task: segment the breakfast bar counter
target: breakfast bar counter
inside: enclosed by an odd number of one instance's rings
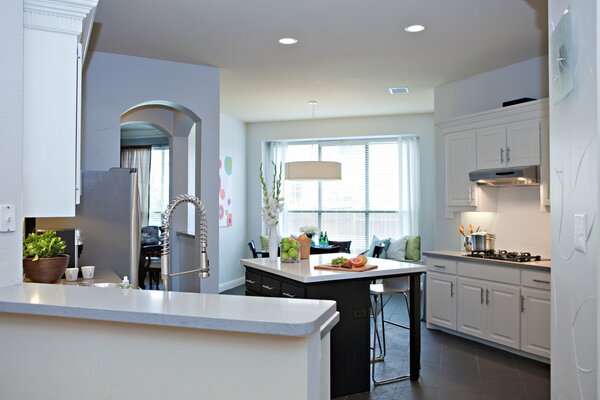
[[[262,399],[329,399],[329,375],[330,331],[340,319],[332,300],[297,300],[208,294],[153,291],[52,284],[23,283],[22,285],[0,288],[0,336],[4,341],[3,361],[0,365],[0,385],[3,398],[60,398],[64,399],[139,398],[143,389],[145,398],[151,399],[203,397],[210,398],[244,399],[258,396]],[[223,385],[225,381],[235,382],[235,385]],[[36,384],[28,384],[33,375]]]
[[[334,258],[349,255],[342,253],[311,255],[308,259],[292,263],[281,262],[279,258],[275,260],[257,258],[240,260],[241,265],[246,268],[246,294],[250,296],[301,298],[335,300],[341,320],[331,332],[331,394],[333,398],[358,393],[370,391],[370,284],[373,280],[393,277],[408,276],[410,281],[410,294],[409,299],[411,315],[410,332],[410,355],[409,378],[414,381],[419,380],[420,356],[420,278],[427,268],[423,265],[400,262],[386,259],[370,258],[368,264],[377,265],[376,269],[360,272],[353,272],[343,268],[335,271],[314,269],[315,266],[329,263]]]

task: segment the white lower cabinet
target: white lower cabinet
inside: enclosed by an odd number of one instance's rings
[[[550,358],[551,303],[550,274],[542,271],[523,270],[515,267],[493,266],[469,262],[457,262],[429,257],[427,265],[427,323],[460,332],[465,334],[543,357]]]
[[[501,284],[463,277],[457,277],[458,290],[457,307],[457,331],[519,349],[519,286]]]
[[[521,293],[521,350],[549,358],[551,353],[550,349],[551,343],[551,339],[550,335],[551,329],[551,298],[550,291],[530,288],[522,288]]]
[[[461,277],[457,277],[458,292],[457,297],[457,331],[482,338],[485,338],[486,320],[485,287],[485,281]]]
[[[451,329],[456,329],[456,299],[455,295],[456,277],[451,275],[442,274],[431,272],[427,272],[427,306],[426,308],[427,322],[436,325]]]
[[[487,310],[486,339],[509,347],[520,348],[520,315],[519,311],[520,291],[520,287],[512,285],[486,282]]]

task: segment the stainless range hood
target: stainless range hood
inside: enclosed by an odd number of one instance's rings
[[[539,185],[539,166],[525,166],[527,167],[505,168],[497,169],[477,170],[469,173],[469,179],[479,185],[494,186],[526,186]]]

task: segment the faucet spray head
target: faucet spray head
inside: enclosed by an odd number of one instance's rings
[[[209,261],[207,255],[206,251],[201,251],[200,258],[200,269],[199,274],[200,278],[208,278],[210,275]]]

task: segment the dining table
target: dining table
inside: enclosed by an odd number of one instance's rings
[[[363,272],[349,271],[343,268],[336,270],[324,270],[315,268],[329,263],[334,258],[349,255],[344,253],[313,254],[307,259],[289,263],[267,258],[241,259],[240,263],[245,269],[245,283],[246,295],[259,296],[282,297],[293,299],[307,299],[334,300],[340,316],[340,323],[332,330],[330,364],[331,390],[332,398],[370,391],[370,318],[370,285],[373,280],[404,276],[408,276],[410,288],[409,297],[410,319],[409,344],[409,370],[406,378],[416,382],[419,378],[421,342],[420,333],[421,294],[420,289],[421,275],[427,270],[424,265],[377,258],[368,258],[368,264],[377,267]]]

